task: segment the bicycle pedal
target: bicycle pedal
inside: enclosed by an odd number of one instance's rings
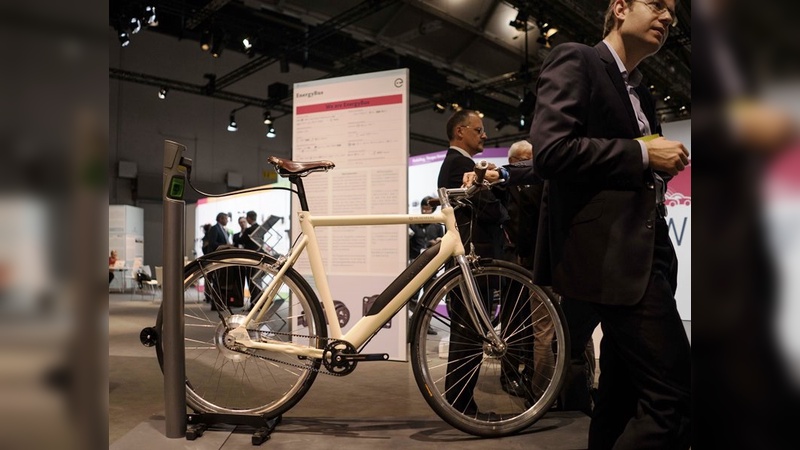
[[[341,355],[345,361],[385,361],[389,359],[389,355],[385,353],[381,353],[377,354],[357,354],[349,355],[347,354]]]

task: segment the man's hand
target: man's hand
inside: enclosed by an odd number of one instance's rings
[[[673,176],[684,170],[689,163],[689,152],[681,142],[668,140],[663,137],[660,137],[646,142],[649,159],[649,166],[655,170],[667,173]]]
[[[473,186],[474,182],[477,177],[474,172],[465,172],[462,178],[462,187],[467,188]],[[484,179],[489,182],[494,182],[500,179],[500,175],[498,171],[491,168],[485,172]],[[490,163],[490,167],[495,166]]]

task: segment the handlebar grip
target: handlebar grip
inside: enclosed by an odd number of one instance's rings
[[[476,179],[474,184],[478,185],[482,184],[487,170],[489,166],[488,162],[486,160],[482,160],[475,164],[474,171],[476,175]]]

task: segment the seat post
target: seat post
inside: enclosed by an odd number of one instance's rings
[[[289,177],[290,182],[297,186],[298,197],[300,202],[302,212],[303,211],[309,211],[309,209],[304,188],[301,177],[293,175]]]

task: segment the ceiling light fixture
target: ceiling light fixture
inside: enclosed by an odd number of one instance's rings
[[[263,123],[266,125],[270,125],[273,123],[273,119],[270,111],[265,111],[263,117]]]
[[[168,89],[164,87],[161,87],[157,95],[159,99],[165,99],[167,95]]]
[[[131,34],[135,34],[139,32],[141,29],[141,23],[140,19],[134,17],[130,19],[131,30]]]
[[[125,31],[120,31],[118,36],[121,46],[124,47],[128,46],[130,43],[130,38],[127,32]]]
[[[212,35],[211,30],[207,29],[202,32],[200,42],[201,49],[204,51],[208,51],[210,48],[212,39]]]
[[[145,12],[144,17],[146,22],[149,26],[153,27],[158,25],[155,8],[154,6],[145,6]]]
[[[229,123],[227,127],[227,131],[232,132],[234,132],[238,130],[238,125],[235,119],[235,112],[231,111],[229,118]]]
[[[270,126],[266,134],[266,137],[270,138],[274,138],[277,136],[276,133],[275,128],[272,126]]]
[[[527,24],[529,16],[528,14],[522,11],[519,11],[515,19],[509,22],[509,25],[513,27],[519,31],[525,31],[527,28]]]
[[[443,114],[445,112],[446,108],[446,107],[443,103],[439,102],[435,102],[433,106],[433,111],[439,113]]]
[[[221,54],[224,48],[224,39],[225,37],[223,32],[219,31],[213,34],[213,36],[211,49],[211,53],[214,58],[218,58]]]

